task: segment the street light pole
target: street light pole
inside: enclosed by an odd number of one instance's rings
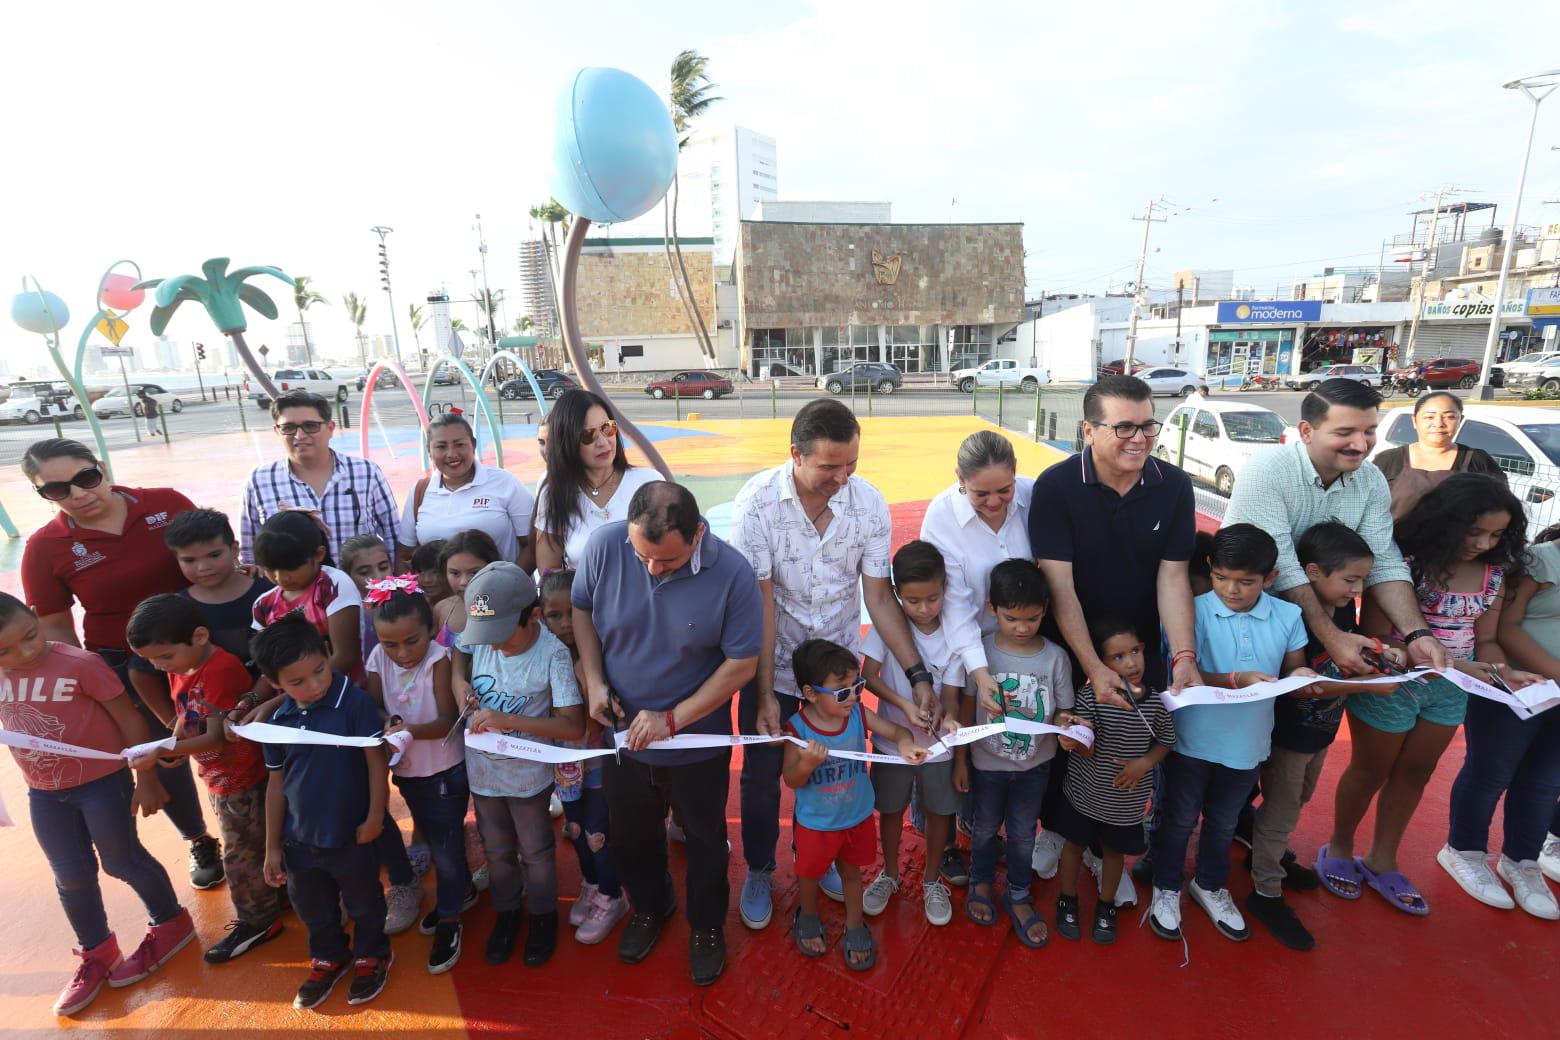
[[[403,365],[399,345],[398,324],[390,278],[386,238],[394,229],[386,226],[376,226],[370,229],[380,237],[379,251],[382,282],[384,290],[387,294],[392,326],[392,346],[398,367]]]
[[[1137,268],[1133,305],[1131,312],[1127,341],[1122,367],[1122,375],[1131,375],[1134,357],[1140,311],[1146,300],[1143,284],[1151,225],[1155,222],[1164,222],[1169,218],[1153,216],[1156,206],[1165,207],[1166,203],[1162,198],[1149,200],[1145,216],[1131,218],[1145,222],[1144,233]]]
[[[1513,257],[1520,208],[1538,116],[1540,103],[1560,85],[1560,69],[1553,69],[1503,84],[1504,89],[1521,91],[1532,102],[1533,110],[1524,148],[1514,204],[1502,252],[1502,260],[1479,380],[1471,396],[1479,400],[1491,400],[1494,392],[1489,385],[1489,372],[1494,360],[1494,354],[1501,328],[1506,288]]]
[[[1436,190],[1433,213],[1423,253],[1420,278],[1414,294],[1414,308],[1407,343],[1400,360],[1403,365],[1412,365],[1418,330],[1424,305],[1426,285],[1431,268],[1431,250],[1436,248],[1436,239],[1443,198],[1448,195],[1458,193],[1460,189],[1450,186]]]
[[[475,218],[476,222],[475,227],[479,237],[479,250],[483,282],[483,308],[486,313],[488,329],[489,343],[496,346],[498,339],[494,325],[493,303],[489,286],[486,262],[488,247],[482,229],[480,213],[476,213]]]

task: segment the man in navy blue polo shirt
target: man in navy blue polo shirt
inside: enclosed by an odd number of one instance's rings
[[[625,522],[608,523],[591,536],[573,585],[574,627],[591,716],[614,730],[628,727],[621,761],[606,761],[602,778],[610,812],[612,854],[635,909],[620,937],[619,957],[636,964],[653,950],[662,921],[676,908],[667,868],[665,818],[669,805],[686,833],[690,971],[696,985],[712,984],[723,970],[725,949],[722,928],[729,904],[726,812],[731,747],[642,751],[650,742],[683,733],[731,735],[730,698],[755,675],[763,634],[763,608],[754,571],[743,556],[711,533],[691,492],[678,485],[658,480],[641,487],[632,497]]]
[[[382,990],[392,958],[385,930],[386,905],[379,879],[379,860],[374,843],[382,829],[388,792],[386,755],[382,746],[367,747],[266,743],[263,749],[267,770],[265,878],[273,887],[286,883],[292,904],[308,932],[311,972],[298,991],[293,1006],[304,1010],[321,1004],[350,966],[354,972],[348,1003],[367,1003]],[[255,663],[284,699],[269,721],[274,725],[338,736],[371,737],[382,729],[379,712],[369,695],[329,668],[327,649],[313,624],[300,618],[277,621],[256,636],[252,646]],[[340,904],[354,923],[351,947],[341,927]]]

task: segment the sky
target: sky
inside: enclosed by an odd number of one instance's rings
[[[553,101],[571,71],[586,64],[622,67],[664,92],[670,61],[684,47],[706,53],[719,97],[707,125],[740,124],[777,138],[780,198],[890,200],[896,222],[1023,221],[1028,293],[1117,291],[1134,277],[1148,199],[1168,199],[1174,216],[1153,226],[1145,283],[1164,288],[1179,268],[1236,269],[1236,284],[1265,291],[1328,266],[1376,265],[1383,240],[1410,229],[1408,214],[1439,186],[1460,185],[1465,199],[1510,205],[1532,106],[1502,82],[1558,65],[1550,3],[1511,0],[1484,9],[1440,0],[1353,2],[1018,3],[999,0],[772,0],[766,4],[485,2],[470,0],[237,4],[79,0],[9,5],[0,45],[0,105],[9,146],[0,189],[0,278],[15,293],[30,274],[71,306],[73,342],[104,268],[129,257],[151,278],[195,271],[212,255],[309,276],[332,303],[309,313],[325,355],[356,355],[340,296],[353,291],[369,301],[368,333],[389,329],[372,225],[387,225],[402,345],[412,345],[405,308],[439,286],[468,299],[480,261],[474,216],[481,213],[491,287],[518,293],[517,244],[530,235],[527,210],[545,199]],[[1560,147],[1560,96],[1542,106],[1521,222],[1559,222]],[[0,354],[15,372],[37,362],[42,343],[2,322]],[[168,328],[174,340],[213,340],[218,335],[199,310],[183,310]],[[283,326],[254,316],[250,344],[285,341]],[[144,336],[147,307],[132,317],[131,341]],[[286,285],[263,284],[289,316]]]

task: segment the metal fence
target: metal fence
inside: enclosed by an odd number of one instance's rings
[[[971,413],[1039,443],[1046,443],[1068,452],[1081,450],[1084,385],[1067,384],[1043,387],[1033,393],[1007,387],[977,388],[967,399]]]

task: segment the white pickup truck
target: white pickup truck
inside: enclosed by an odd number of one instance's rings
[[[984,388],[1002,386],[1032,393],[1050,382],[1049,370],[1043,368],[1023,366],[1015,359],[993,359],[978,367],[956,370],[950,373],[950,383],[965,393],[972,393],[977,385]]]
[[[289,368],[275,370],[270,375],[277,389],[284,393],[290,390],[305,390],[339,402],[347,402],[350,393],[348,380],[333,377],[328,371],[316,368]],[[262,409],[270,408],[271,398],[253,379],[246,379],[246,385],[249,389],[248,396]]]

